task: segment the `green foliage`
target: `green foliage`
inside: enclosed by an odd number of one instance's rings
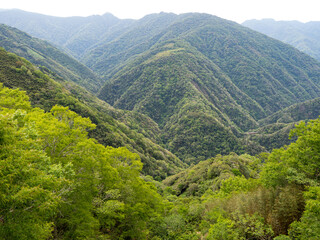
[[[49,18],[23,12],[8,11],[0,13],[4,20],[10,22],[10,18],[3,17],[14,15],[16,20],[13,24],[19,24],[27,31],[52,41],[72,53],[107,80],[105,86],[101,88],[101,81],[97,80],[77,64],[44,43],[18,32],[14,29],[3,26],[4,44],[30,60],[44,61],[48,56],[60,66],[67,66],[69,71],[64,77],[59,68],[51,69],[55,64],[36,63],[46,66],[49,70],[42,69],[51,76],[57,74],[69,81],[73,73],[81,78],[72,80],[98,93],[100,97],[116,107],[137,111],[146,114],[159,125],[157,134],[144,128],[139,131],[164,146],[186,162],[190,164],[221,154],[227,154],[231,152],[254,154],[291,143],[286,139],[290,126],[273,133],[260,133],[249,139],[242,133],[268,123],[268,119],[262,119],[293,104],[303,102],[320,96],[320,90],[317,77],[320,70],[319,64],[311,58],[286,45],[228,21],[205,14],[185,14],[179,15],[162,13],[147,16],[139,21],[124,21],[117,19],[109,14],[81,19],[64,19],[65,25],[55,18]],[[318,112],[316,102],[310,102],[278,114],[271,119],[287,123],[314,116]],[[139,143],[130,150],[137,149],[148,168],[152,161],[160,156],[157,150],[144,158],[149,149],[143,146],[147,142]],[[96,137],[114,146],[124,146],[120,133],[112,137]],[[165,163],[158,161],[156,166],[162,170],[168,168],[168,162],[175,161],[168,155]],[[31,30],[28,24],[22,24],[21,19],[32,19],[34,26]],[[96,130],[100,134],[110,131],[108,127],[98,126]],[[21,74],[33,74],[20,68],[14,67]],[[137,127],[135,123],[124,120],[131,127]],[[49,32],[43,25],[51,23]],[[76,105],[74,101],[68,101],[68,105],[72,106]],[[155,171],[152,166],[148,173]],[[35,17],[44,21],[34,21]],[[125,140],[127,145],[132,138]],[[26,45],[21,46],[23,41]]]
[[[283,123],[279,123],[269,124],[257,129],[253,130],[252,129],[253,134],[248,134],[246,137],[246,141],[251,141],[254,145],[254,143],[258,143],[265,148],[265,150],[270,152],[274,149],[284,147],[282,146],[288,145],[296,140],[296,138],[289,138],[289,134],[291,130],[296,126],[294,125],[298,122],[292,122],[294,123],[289,123],[287,124]]]
[[[69,182],[64,175],[65,168],[55,164],[51,160],[43,151],[38,144],[38,134],[33,123],[26,122],[27,112],[31,110],[30,104],[27,97],[24,93],[17,90],[11,90],[4,88],[0,84],[0,98],[3,100],[10,100],[10,104],[0,100],[0,162],[1,168],[0,173],[1,177],[0,198],[0,236],[4,239],[47,239],[51,234],[53,227],[53,217],[61,200],[60,196],[63,185],[68,186]],[[55,168],[60,170],[60,176],[56,176],[52,171]]]
[[[10,107],[6,102],[0,103],[0,114],[1,118],[0,133],[1,186],[0,237],[6,239],[46,239],[50,238],[61,239],[95,239],[100,235],[114,239],[145,239],[149,234],[149,227],[148,221],[159,217],[163,210],[163,201],[153,184],[145,182],[140,176],[142,164],[138,155],[130,152],[124,148],[105,147],[99,144],[93,139],[88,138],[87,130],[95,127],[89,119],[81,117],[67,108],[59,106],[54,106],[51,111],[46,113],[39,109],[29,107],[25,93],[0,86],[0,95],[2,99],[10,98],[11,102]]]
[[[291,133],[291,137],[295,136],[298,137],[297,141],[291,144],[285,149],[283,148],[272,152],[261,175],[262,175],[262,179],[268,186],[284,185],[288,183],[294,183],[304,185],[317,185],[319,181],[319,162],[318,160],[320,156],[320,140],[318,130],[320,127],[320,119],[312,120],[308,123],[302,122],[296,126],[296,128]]]
[[[299,239],[303,240],[308,239],[317,239],[320,234],[320,218],[319,220],[320,212],[320,187],[310,187],[305,193],[306,204],[304,212],[300,220],[292,223],[290,227],[291,227],[289,231],[289,236],[295,239]]]
[[[251,181],[254,179],[246,179],[249,178],[255,178],[260,170],[260,160],[254,157],[247,155],[241,155],[239,156],[234,153],[226,156],[219,155],[214,158],[203,161],[193,167],[190,168],[175,175],[169,177],[163,181],[164,184],[171,187],[177,195],[184,195],[191,196],[189,195],[199,196],[203,195],[206,191],[210,189],[214,191],[220,189],[219,194],[226,196],[233,192],[238,190],[242,191],[251,189],[256,185],[255,181]]]
[[[297,122],[302,120],[315,119],[320,115],[320,98],[316,98],[311,100],[296,104],[275,113],[265,118],[260,120],[259,122],[263,125],[275,123],[286,123]]]
[[[232,240],[241,239],[245,239],[243,238],[242,238],[239,232],[240,231],[236,229],[234,225],[235,225],[233,221],[229,219],[219,219],[218,222],[211,226],[211,227],[209,230],[208,236],[207,239],[210,240],[221,240],[228,239]]]
[[[88,56],[87,62],[97,61],[93,68],[109,76],[109,80],[99,91],[99,97],[118,108],[138,111],[146,114],[159,124],[165,146],[187,163],[194,163],[221,154],[227,154],[231,152],[243,153],[245,150],[250,153],[258,153],[262,151],[260,145],[269,151],[289,143],[288,134],[292,125],[272,133],[255,135],[248,141],[238,141],[244,131],[259,127],[258,120],[295,103],[299,103],[319,96],[320,90],[317,79],[312,76],[319,75],[320,68],[318,63],[290,47],[229,22],[209,15],[193,14],[185,14],[169,20],[171,24],[156,37],[161,39],[155,43],[151,40],[147,41],[151,46],[143,48],[136,42],[126,45],[125,40],[129,33],[124,33],[119,41],[102,44],[92,51],[92,56]],[[292,117],[290,123],[304,116],[312,116],[307,108],[301,108],[299,117]],[[120,52],[110,50],[116,43],[122,47]],[[122,53],[125,49],[128,57],[126,63]],[[142,34],[141,38],[148,39],[150,34]],[[105,51],[114,53],[116,55],[105,55]],[[147,28],[148,22],[140,28]],[[101,68],[107,63],[109,68]],[[158,16],[160,25],[162,16]],[[292,59],[285,63],[283,59]],[[255,149],[252,145],[259,145]]]
[[[109,80],[99,92],[99,96],[113,105],[130,111],[117,110],[69,81],[75,81],[96,92],[101,85],[85,78],[93,75],[52,47],[12,28],[0,26],[1,43],[27,58],[45,66],[36,68],[27,60],[0,49],[0,78],[5,86],[22,89],[29,94],[32,105],[44,109],[32,108],[25,93],[0,86],[0,237],[6,239],[228,239],[316,239],[319,234],[319,197],[320,119],[300,124],[291,132],[291,145],[256,157],[244,154],[244,151],[257,152],[283,145],[293,122],[313,116],[317,113],[318,99],[305,101],[319,96],[319,63],[287,46],[227,21],[205,14],[162,14],[149,15],[139,21],[122,22],[109,16],[113,22],[106,26],[99,16],[91,23],[98,28],[89,35],[86,26],[74,19],[74,25],[81,26],[82,34],[66,25],[64,29],[70,30],[63,40],[55,35],[57,41]],[[186,165],[163,147],[172,151],[192,166],[188,169],[169,177],[161,183],[157,181],[177,172]]]

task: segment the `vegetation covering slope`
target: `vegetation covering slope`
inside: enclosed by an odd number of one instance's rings
[[[262,119],[259,121],[262,125],[274,123],[288,123],[303,120],[312,119],[316,119],[320,114],[320,98],[316,98],[311,100],[293,105],[280,111],[273,114],[264,119]]]
[[[295,47],[301,51],[306,53],[318,60],[320,60],[320,45],[319,41],[320,33],[320,22],[310,22],[304,23],[296,21],[276,21],[272,19],[265,19],[261,20],[250,20],[246,21],[241,25],[243,25],[257,31],[284,42],[289,44]]]
[[[82,116],[88,117],[97,125],[96,129],[90,132],[90,136],[95,138],[102,144],[116,147],[125,146],[130,150],[139,154],[144,164],[143,172],[160,179],[176,172],[185,165],[179,159],[167,150],[155,143],[157,140],[157,125],[149,118],[143,115],[126,111],[116,110],[83,89],[69,82],[58,82],[49,77],[26,60],[6,51],[3,49],[0,50],[0,81],[6,86],[12,88],[19,88],[28,92],[33,105],[48,111],[56,104],[67,106]],[[133,127],[134,131],[127,126]],[[146,137],[150,137],[154,142]],[[50,71],[46,72],[50,75]]]
[[[320,206],[319,172],[320,146],[320,119],[300,123],[290,134],[293,141],[289,146],[256,156],[241,153],[253,146],[252,140],[260,143],[267,149],[281,138],[282,145],[288,131],[293,127],[290,122],[314,115],[319,91],[319,64],[312,59],[285,45],[230,22],[209,15],[195,14],[163,14],[149,16],[133,23],[134,30],[129,28],[132,21],[115,33],[111,27],[98,45],[85,45],[87,59],[97,59],[92,66],[110,80],[98,94],[117,107],[136,110],[133,112],[115,109],[73,83],[64,80],[46,67],[39,69],[24,59],[0,49],[0,78],[4,85],[13,88],[19,87],[27,91],[30,96],[32,108],[25,93],[0,86],[0,238],[9,239],[179,239],[183,240],[214,239],[316,239],[320,232],[319,218]],[[162,141],[187,162],[203,161],[177,174],[185,165],[174,155],[155,143]],[[161,183],[141,174],[150,174],[159,180],[175,173]],[[108,52],[112,46],[119,46],[114,52]],[[268,115],[282,109],[269,119]],[[300,104],[305,106],[298,115]],[[55,104],[67,106],[73,111]],[[298,105],[284,109],[294,103]],[[149,114],[150,118],[138,112]],[[135,33],[135,38],[129,39]]]
[[[230,119],[236,121],[237,116],[241,120],[246,119],[241,127],[246,128],[252,128],[257,126],[255,120],[248,116],[245,110],[240,107],[222,85],[231,83],[226,78],[217,79],[212,72],[216,71],[215,66],[210,66],[202,56],[197,56],[185,46],[181,44],[175,44],[171,42],[143,57],[117,74],[114,81],[106,85],[98,96],[118,108],[134,110],[145,113],[158,123],[163,132],[163,138],[169,150],[177,153],[179,157],[188,162],[203,160],[218,153],[227,153],[231,151],[241,151],[241,144],[232,131],[231,125],[236,133],[238,127]],[[227,111],[234,114],[226,115]]]
[[[287,240],[294,239],[316,239],[320,229],[320,225],[313,223],[319,221],[318,213],[319,209],[319,180],[317,167],[319,163],[319,137],[320,117],[316,120],[311,120],[307,125],[304,121],[297,125],[295,129],[291,131],[291,136],[297,137],[296,142],[292,143],[287,147],[273,150],[271,154],[263,154],[257,157],[252,157],[248,155],[241,155],[231,154],[227,156],[219,156],[200,163],[176,175],[168,177],[164,182],[167,186],[166,191],[172,200],[171,194],[178,195],[181,205],[177,212],[185,219],[190,219],[180,230],[185,233],[189,232],[189,239],[201,239],[201,234],[192,236],[192,231],[182,229],[190,228],[190,224],[194,227],[193,232],[200,231],[208,233],[203,239],[283,239]]]
[[[47,42],[36,38],[34,38],[19,30],[2,24],[0,24],[0,46],[11,52],[15,53],[20,56],[25,58],[34,64],[40,66],[44,66],[57,74],[63,79],[74,82],[84,87],[88,90],[95,92],[101,87],[102,80],[88,68],[60,50],[54,47]]]

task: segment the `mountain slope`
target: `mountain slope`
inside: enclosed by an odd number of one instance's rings
[[[264,19],[262,20],[250,20],[246,21],[241,25],[243,25],[257,31],[284,42],[289,44],[317,59],[320,60],[320,40],[319,42],[320,34],[320,22],[310,22],[304,23],[296,21],[276,21],[272,19]]]
[[[152,39],[157,41],[148,41],[149,44],[155,43],[149,49],[170,39],[177,39],[187,41],[190,45],[216,65],[221,69],[224,75],[228,76],[233,83],[248,97],[238,99],[239,103],[244,107],[248,105],[247,110],[251,112],[255,119],[259,119],[292,104],[308,100],[319,96],[319,64],[312,59],[291,47],[229,21],[205,14],[184,14],[177,17],[159,34],[154,35]],[[101,48],[97,46],[96,51],[100,53],[95,55],[89,61],[93,62],[98,61],[96,65],[90,66],[96,71],[100,71],[100,74],[111,77],[118,72],[146,50],[140,49],[138,43],[130,47],[126,52],[129,57],[123,65],[117,63],[116,69],[105,56],[109,56],[108,51],[104,52],[103,49],[108,49],[109,44],[122,48],[126,48],[126,42],[122,39],[130,38],[130,34],[126,33],[121,38],[110,43]],[[123,53],[112,55],[115,61],[123,56]],[[149,25],[142,25],[147,33]],[[164,17],[161,14],[157,16],[160,20]],[[251,103],[247,104],[249,98]],[[101,61],[98,60],[102,57]]]
[[[187,44],[170,42],[151,51],[118,73],[113,80],[100,90],[99,97],[119,108],[144,112],[158,123],[163,132],[163,138],[170,151],[177,153],[179,157],[188,162],[192,162],[207,158],[218,153],[227,153],[231,151],[241,151],[242,145],[235,135],[240,132],[239,126],[243,129],[250,129],[258,126],[256,122],[232,97],[230,92],[225,89],[223,85],[229,85],[234,87],[230,80],[219,75],[219,69],[200,55],[190,50]]]
[[[308,56],[287,45],[250,30],[239,25],[216,17],[204,14],[186,14],[181,16],[155,37],[157,41],[149,50],[135,55],[127,60],[125,64],[121,65],[113,72],[105,71],[110,78],[99,92],[98,96],[118,108],[138,111],[146,114],[158,123],[162,131],[163,140],[169,150],[175,153],[187,162],[196,162],[213,156],[219,153],[223,154],[233,151],[240,153],[245,149],[245,141],[241,140],[245,131],[259,127],[258,120],[293,104],[305,101],[320,96],[320,64]],[[107,61],[104,70],[109,66]]]
[[[88,117],[98,126],[95,130],[90,132],[90,136],[95,138],[102,144],[116,147],[125,146],[130,150],[139,154],[144,165],[142,173],[154,176],[159,180],[178,171],[185,166],[177,157],[162,147],[145,137],[157,135],[157,125],[149,118],[140,114],[117,110],[104,102],[98,99],[82,88],[70,82],[58,82],[49,77],[26,60],[11,53],[7,53],[4,49],[0,49],[0,81],[6,86],[12,88],[19,88],[27,92],[33,105],[48,110],[56,104],[67,106],[72,110],[84,117]],[[136,126],[142,124],[134,130],[131,129],[127,126]],[[120,121],[130,122],[126,125]],[[146,133],[147,128],[153,129]],[[158,137],[153,137],[155,142]]]
[[[69,81],[72,81],[85,87],[92,92],[96,92],[101,86],[102,80],[88,68],[60,50],[51,45],[47,42],[33,37],[15,28],[0,24],[0,46],[5,48],[8,51],[13,52],[27,59],[38,66],[43,66],[58,74],[62,78]]]

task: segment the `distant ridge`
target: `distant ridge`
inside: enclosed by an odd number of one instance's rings
[[[320,21],[315,21],[304,23],[297,21],[276,21],[272,19],[263,19],[261,20],[250,20],[246,21],[241,25],[243,25],[257,31],[279,40],[289,44],[306,53],[320,61]]]
[[[85,50],[93,45],[100,40],[103,35],[111,28],[116,26],[120,28],[125,26],[131,22],[130,20],[122,20],[122,21],[111,14],[107,13],[101,16],[97,15],[86,17],[57,17],[23,11],[21,10],[16,9],[12,10],[6,10],[1,12],[0,18],[0,22],[19,29],[28,33],[35,37],[47,40],[55,44],[74,56],[79,57]]]

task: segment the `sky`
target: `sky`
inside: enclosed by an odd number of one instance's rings
[[[246,20],[255,19],[272,18],[276,20],[297,20],[302,22],[315,21],[320,21],[320,16],[319,12],[320,6],[320,0],[240,0],[1,0],[0,9],[10,9],[15,8],[27,11],[62,17],[77,16],[101,15],[107,12],[111,13],[117,17],[123,19],[127,18],[138,19],[148,14],[163,12],[172,12],[177,14],[189,12],[193,12],[208,13],[226,19],[241,23]]]

